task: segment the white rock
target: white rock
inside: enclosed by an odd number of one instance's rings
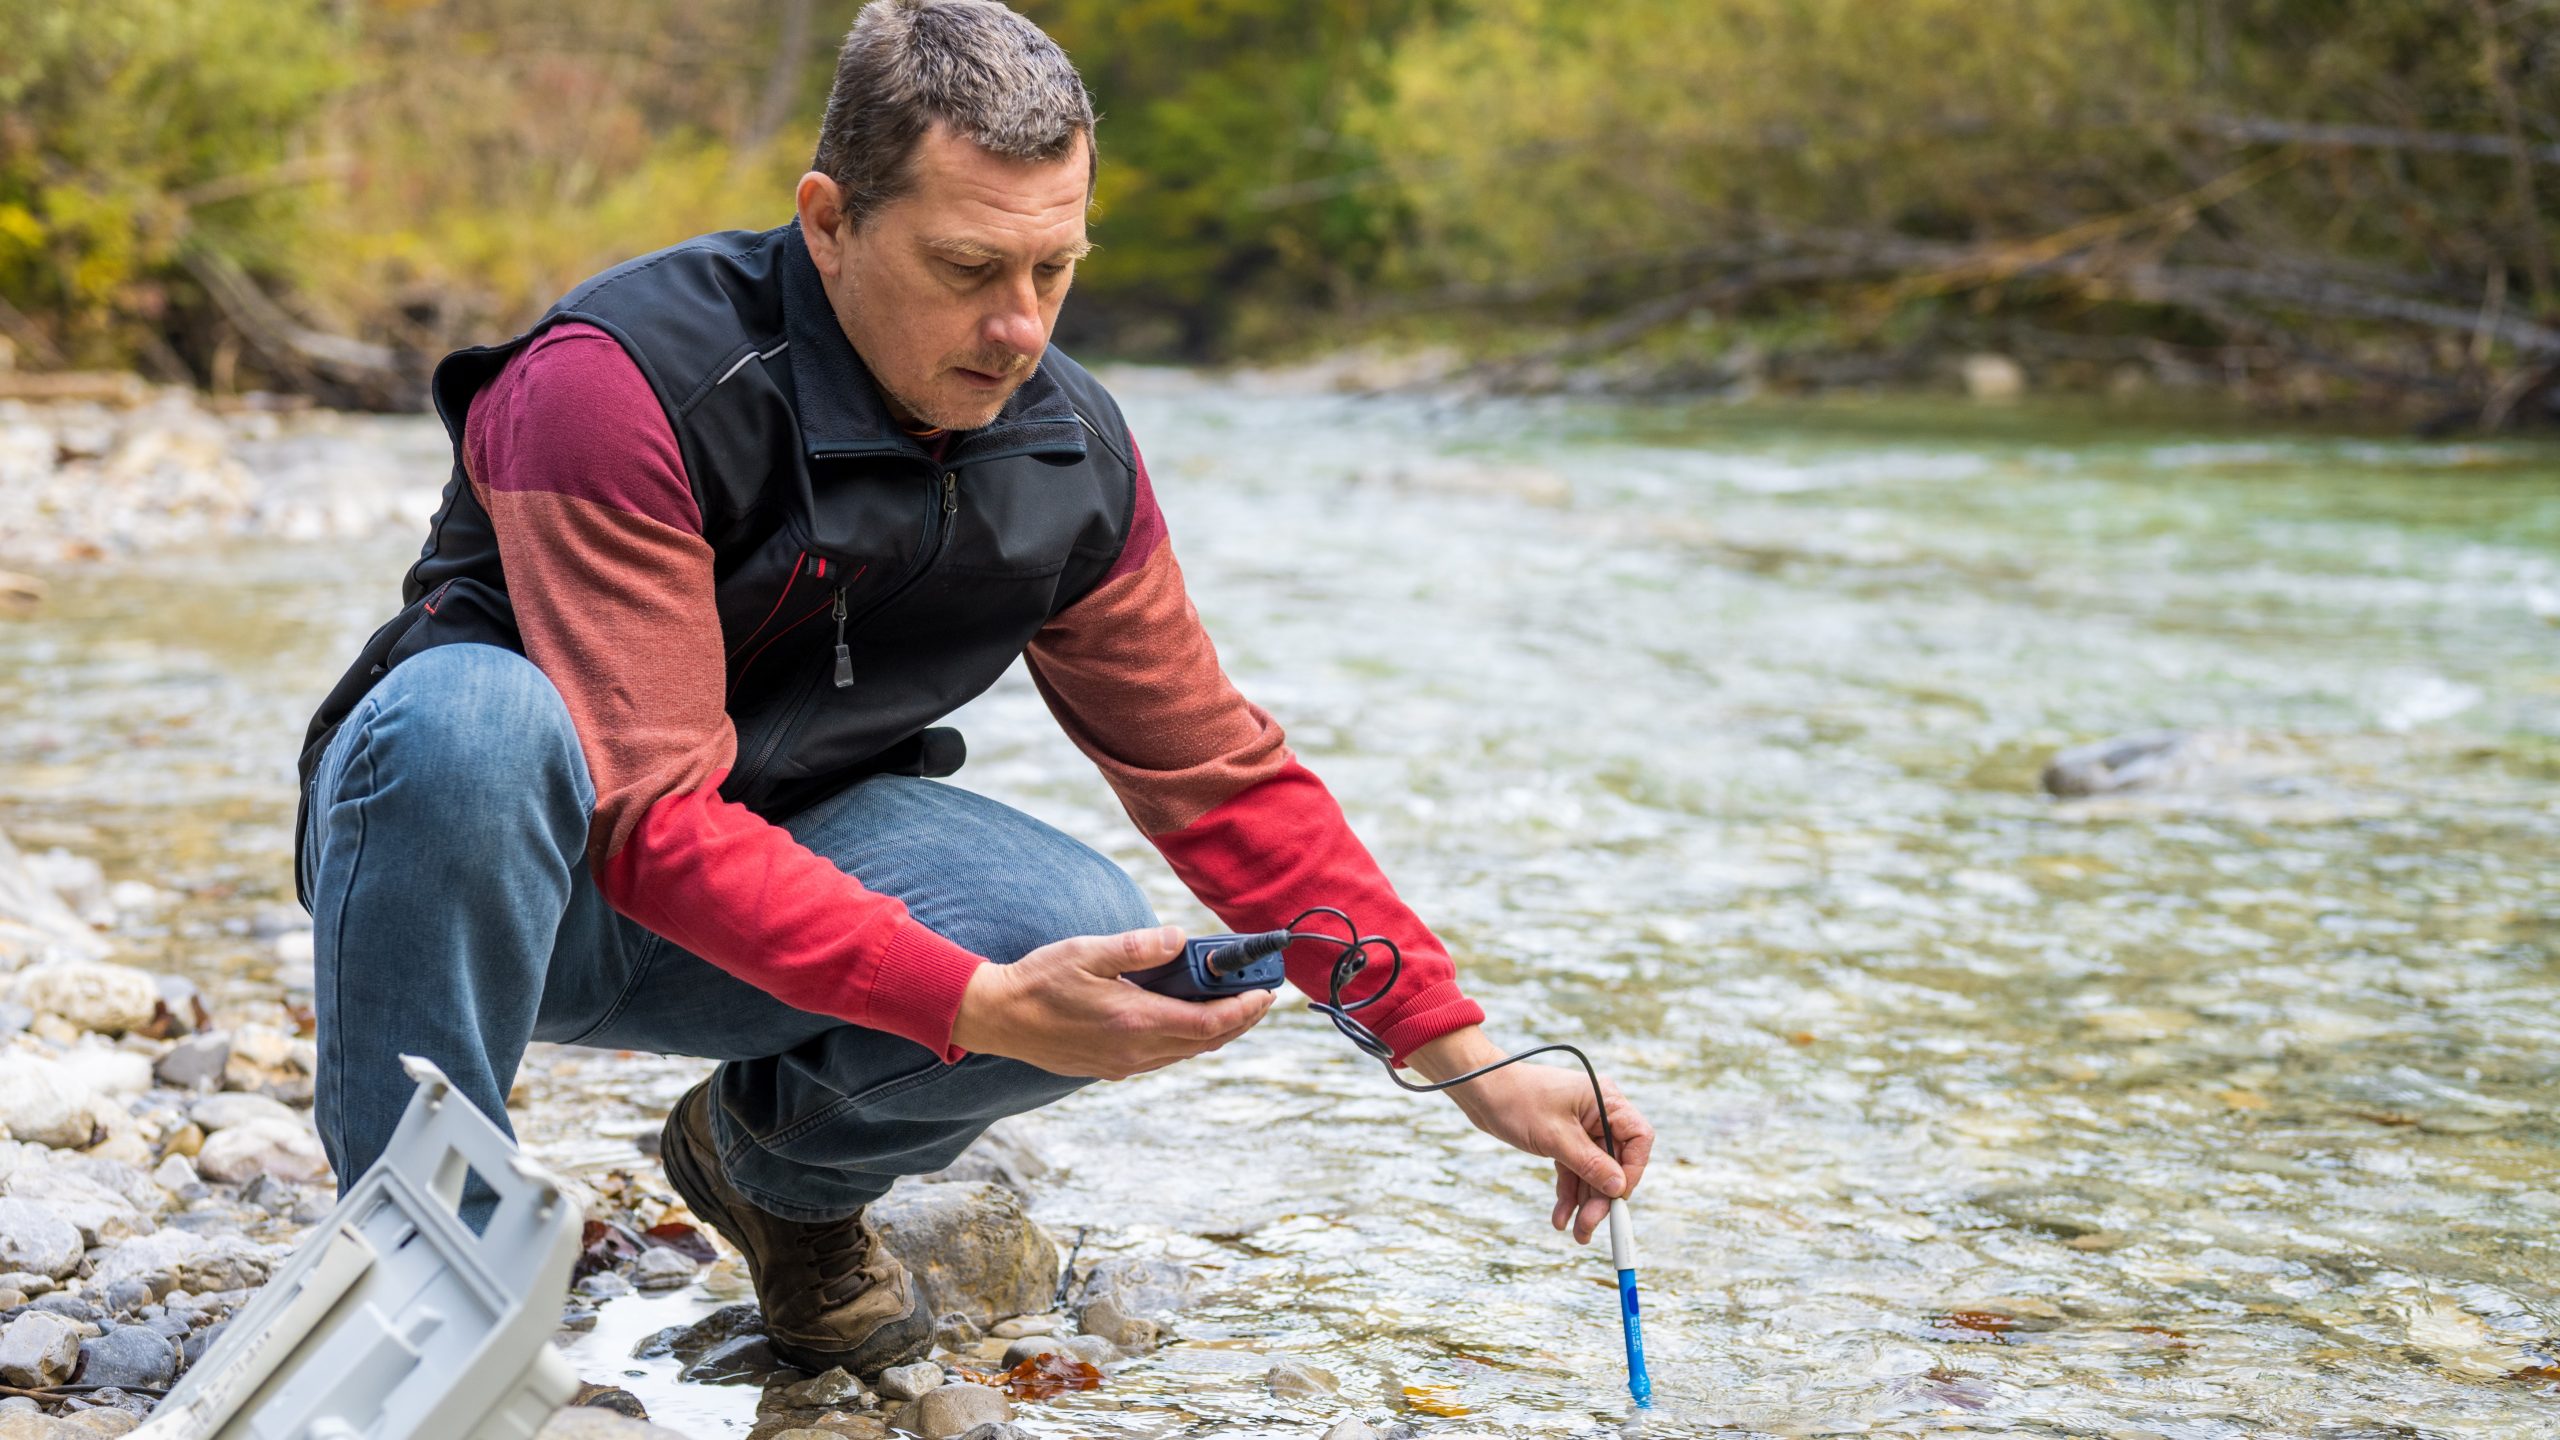
[[[295,1184],[319,1181],[331,1173],[319,1139],[296,1121],[256,1120],[211,1134],[194,1162],[201,1176],[222,1183],[241,1184],[260,1172]]]
[[[37,1056],[15,1053],[0,1056],[0,1123],[13,1138],[61,1148],[88,1145],[98,1128],[92,1114],[93,1090],[63,1066]]]
[[[83,1241],[79,1229],[47,1208],[31,1201],[0,1198],[0,1271],[22,1271],[58,1279],[76,1269],[82,1258]]]
[[[51,1386],[68,1380],[77,1362],[81,1335],[75,1323],[60,1315],[45,1311],[27,1311],[0,1329],[0,1380],[24,1387]]]
[[[194,1184],[201,1183],[201,1177],[186,1156],[171,1153],[152,1173],[151,1179],[165,1190],[175,1194]]]
[[[262,1121],[301,1126],[298,1112],[269,1096],[247,1092],[224,1092],[208,1095],[190,1107],[189,1118],[209,1133]]]
[[[97,1093],[110,1096],[138,1096],[148,1091],[154,1083],[153,1061],[145,1055],[91,1045],[75,1047],[61,1057],[60,1064]]]
[[[154,1223],[121,1196],[87,1178],[60,1170],[21,1170],[7,1181],[7,1197],[38,1203],[77,1228],[84,1242],[91,1246],[116,1244],[154,1230]]]
[[[1324,1433],[1322,1440],[1380,1440],[1379,1432],[1356,1418],[1347,1418],[1338,1422]]]
[[[117,1034],[149,1025],[161,1000],[156,980],[146,972],[130,967],[100,962],[67,962],[39,966],[21,973],[14,988],[14,998],[38,1012],[55,1015],[87,1031]]]
[[[117,1280],[145,1276],[160,1272],[174,1273],[182,1263],[200,1256],[210,1248],[206,1240],[185,1230],[164,1228],[108,1250],[96,1262],[88,1285],[96,1291]]]
[[[245,1023],[232,1030],[232,1048],[234,1056],[266,1069],[281,1069],[292,1063],[295,1052],[291,1036],[279,1027],[255,1023]]]

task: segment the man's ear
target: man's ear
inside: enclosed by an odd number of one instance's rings
[[[837,280],[841,265],[843,216],[841,192],[835,181],[822,172],[812,171],[801,176],[796,193],[796,209],[802,234],[816,268],[829,281]]]

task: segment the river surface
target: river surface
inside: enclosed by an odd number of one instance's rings
[[[1119,377],[1197,601],[1242,688],[1278,715],[1410,899],[1450,940],[1500,1039],[1584,1045],[1660,1126],[1663,1147],[1637,1201],[1655,1404],[1645,1435],[2544,1436],[2560,1427],[2560,809],[2560,454],[2517,442],[2450,445],[1911,402],[1750,409],[1353,398],[1145,371]],[[1174,1346],[1117,1370],[1105,1390],[1023,1410],[1035,1436],[1311,1436],[1352,1412],[1445,1436],[1615,1435],[1629,1421],[1608,1259],[1546,1228],[1550,1180],[1435,1101],[1405,1095],[1299,1006],[1217,1056],[1065,1101],[1028,1128],[1058,1163],[1036,1213],[1086,1252],[1170,1253],[1210,1275]],[[121,937],[136,962],[185,970],[220,995],[273,993],[299,725],[356,640],[388,611],[411,531],[353,543],[228,545],[59,575],[40,619],[0,626],[0,824],[30,850],[60,844],[183,897]],[[1205,922],[1015,674],[958,715],[974,756],[957,780],[1030,810],[1127,862],[1172,920]],[[700,1068],[691,1062],[541,1051],[518,1122],[548,1159],[587,1172],[638,1163],[628,1144]],[[2037,771],[2058,746],[2158,726],[2197,730],[2205,758],[2173,789],[2062,803],[2039,793]],[[753,1395],[670,1385],[616,1350],[687,1303],[629,1300],[576,1358],[697,1436],[743,1433]],[[435,432],[397,420],[343,430],[390,468],[435,482]],[[1275,1402],[1260,1376],[1283,1353],[1334,1371],[1341,1399]]]

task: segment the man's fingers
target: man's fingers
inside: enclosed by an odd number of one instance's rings
[[[1092,974],[1114,976],[1164,963],[1178,953],[1183,941],[1183,932],[1179,927],[1167,925],[1108,936],[1086,937],[1076,956],[1077,963]]]
[[[1609,1197],[1624,1194],[1624,1175],[1620,1167],[1588,1136],[1578,1131],[1569,1131],[1560,1148],[1564,1152],[1553,1157],[1572,1169],[1598,1196]]]
[[[1578,1180],[1560,1164],[1554,1166],[1557,1198],[1551,1217],[1551,1227],[1559,1231],[1565,1230],[1575,1210],[1579,1192]]]
[[[1607,1216],[1609,1207],[1608,1200],[1594,1197],[1583,1201],[1576,1219],[1575,1234],[1578,1242],[1587,1244]]]

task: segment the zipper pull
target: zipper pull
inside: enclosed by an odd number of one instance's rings
[[[838,588],[833,592],[832,613],[836,629],[836,642],[834,648],[833,686],[839,690],[851,687],[855,681],[849,648],[845,637],[848,609],[844,589]]]
[[[943,513],[947,518],[957,512],[956,473],[945,472],[942,478],[943,486],[943,498],[942,507]]]

